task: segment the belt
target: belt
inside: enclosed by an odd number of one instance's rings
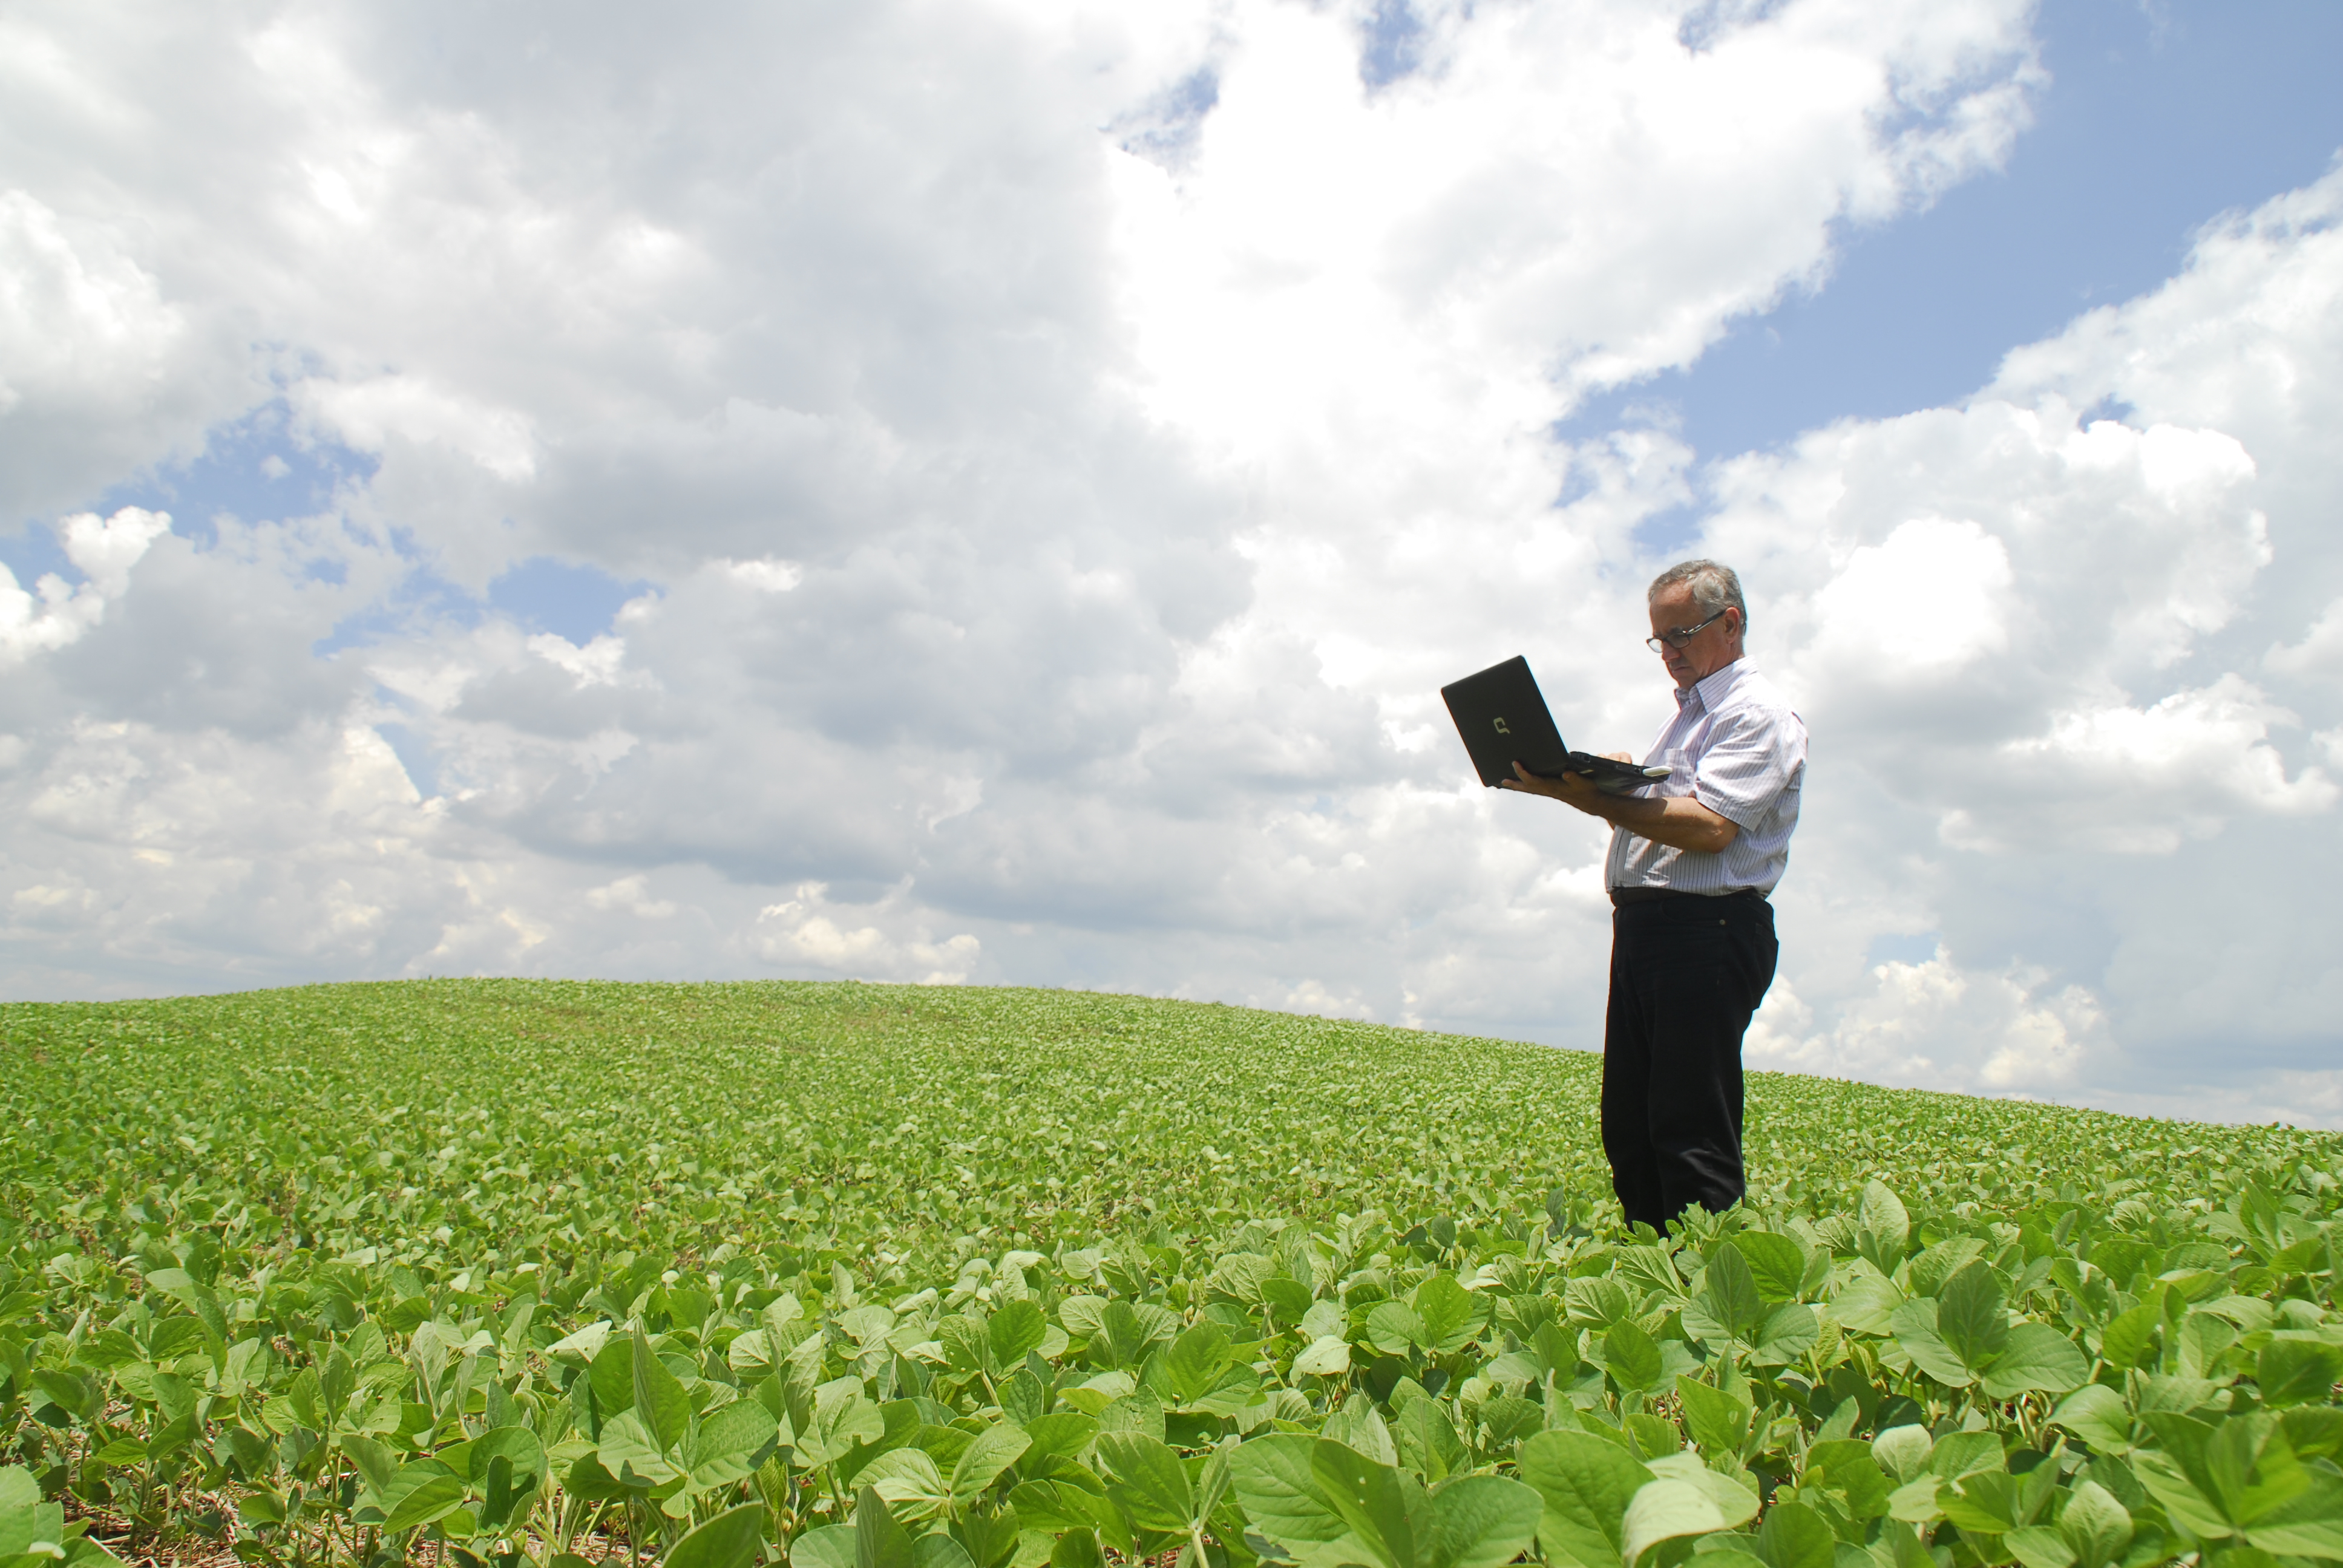
[[[1755,898],[1762,900],[1766,895],[1754,888],[1740,888],[1719,894],[1694,893],[1658,887],[1613,888],[1608,890],[1609,898],[1614,908],[1621,908],[1628,905],[1677,899]]]

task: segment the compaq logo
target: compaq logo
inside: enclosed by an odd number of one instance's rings
[[[1502,735],[1511,735],[1505,718],[1500,717],[1493,720],[1495,731]]]

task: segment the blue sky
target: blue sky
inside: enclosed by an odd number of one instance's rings
[[[2343,1120],[2343,982],[2305,890],[2343,876],[2343,556],[2329,431],[2343,403],[2339,8],[1896,0],[1861,7],[1177,0],[700,8],[644,33],[626,13],[461,12],[357,3],[122,31],[85,6],[25,11],[42,45],[0,63],[0,995],[106,995],[411,973],[825,976],[1073,985],[1194,996],[1587,1046],[1600,1025],[1602,835],[1469,784],[1433,694],[1456,673],[1525,651],[1574,740],[1637,746],[1666,703],[1640,643],[1640,584],[1695,548],[1741,563],[1755,595],[1757,656],[1807,713],[1818,761],[1781,910],[1786,958],[1750,1051],[1758,1065],[2154,1110]]]
[[[2054,0],[2041,8],[2036,30],[2050,82],[2006,167],[1958,185],[1925,210],[1875,226],[1845,225],[1826,282],[1815,291],[1794,290],[1770,313],[1745,318],[1693,365],[1594,398],[1564,426],[1574,434],[1640,416],[1670,423],[1708,457],[1774,447],[1838,417],[1882,417],[1959,400],[1987,383],[2008,348],[2054,334],[2076,314],[2149,290],[2178,269],[2199,226],[2319,177],[2343,148],[2343,94],[2334,91],[2333,62],[2343,57],[2343,7],[2316,2],[2227,5]],[[1655,522],[1654,542],[1683,539],[1695,519],[1689,508]]]

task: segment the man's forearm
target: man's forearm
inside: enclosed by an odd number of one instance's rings
[[[1738,837],[1738,826],[1689,797],[1648,798],[1589,791],[1590,799],[1573,796],[1568,803],[1648,839],[1681,850],[1706,853],[1721,852]]]
[[[1586,776],[1570,773],[1550,778],[1532,775],[1517,761],[1514,779],[1501,781],[1502,789],[1548,796],[1652,840],[1684,851],[1719,853],[1737,839],[1739,827],[1689,796],[1654,798],[1611,794],[1599,790]]]

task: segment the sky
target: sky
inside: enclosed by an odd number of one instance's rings
[[[1810,729],[1805,814],[1775,903],[1784,959],[1745,1049],[1751,1066],[2188,1118],[2343,1125],[2343,986],[2327,890],[2343,880],[2343,102],[2320,77],[2343,47],[2334,5],[1972,0],[1436,1],[860,0],[801,5],[16,5],[0,28],[0,997],[89,1000],[427,975],[855,979],[1137,990],[1595,1049],[1609,942],[1601,829],[1553,802],[1481,789],[1436,697],[1444,680],[1526,653],[1573,744],[1643,751],[1674,706],[1642,624],[1644,584],[1673,559],[1710,554],[1743,573],[1753,657]]]

